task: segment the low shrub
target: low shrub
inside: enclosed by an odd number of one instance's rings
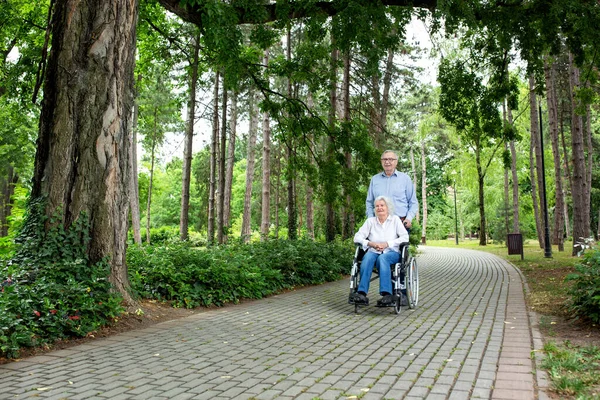
[[[84,336],[109,322],[123,311],[121,304],[122,299],[111,291],[111,285],[108,281],[109,267],[106,262],[91,264],[87,257],[85,249],[89,239],[89,228],[87,220],[84,215],[68,230],[64,230],[60,224],[50,223],[56,227],[45,233],[43,227],[45,219],[41,213],[36,213],[37,221],[32,217],[18,239],[14,256],[10,260],[0,263],[0,281],[1,285],[0,308],[0,355],[8,357],[16,357],[22,347],[38,346],[71,336]]]
[[[581,262],[575,265],[576,272],[568,275],[565,279],[572,284],[568,292],[571,297],[570,304],[570,309],[579,316],[590,320],[595,323],[600,323],[600,250],[596,248],[585,253]]]
[[[253,299],[264,297],[282,290],[304,285],[318,284],[337,279],[348,272],[352,257],[351,245],[341,243],[319,243],[308,240],[291,241],[280,240],[249,244],[233,244],[225,246],[217,246],[202,250],[193,248],[188,243],[179,243],[162,246],[153,246],[129,247],[127,259],[132,287],[139,296],[162,300],[172,300],[176,306],[191,308],[197,306],[220,305],[231,302],[235,303],[244,298]]]

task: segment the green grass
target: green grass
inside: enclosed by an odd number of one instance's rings
[[[542,367],[547,370],[553,383],[554,389],[559,395],[573,397],[579,399],[587,399],[600,398],[600,348],[596,346],[585,346],[587,347],[574,346],[567,342],[561,345],[558,345],[552,342],[545,343],[544,349],[546,356],[542,363]]]

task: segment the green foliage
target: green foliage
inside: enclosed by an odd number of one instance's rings
[[[600,383],[600,348],[596,346],[590,346],[582,347],[573,345],[567,341],[562,345],[551,342],[544,344],[544,351],[546,355],[542,362],[542,368],[547,369],[551,380],[553,388],[561,397],[566,396],[579,399],[596,398],[592,389]]]
[[[18,246],[13,259],[0,263],[0,280],[2,284],[2,295],[0,299],[0,307],[3,311],[0,315],[0,355],[14,358],[22,347],[37,346],[70,336],[83,336],[105,325],[122,312],[121,297],[111,291],[111,285],[108,281],[109,265],[104,261],[91,265],[87,256],[87,245],[89,241],[89,222],[84,214],[67,230],[55,219],[44,218],[42,202],[33,202],[24,228],[18,239]],[[51,227],[45,231],[45,224]]]
[[[569,291],[571,298],[570,308],[579,316],[590,320],[595,323],[600,323],[600,250],[596,248],[592,251],[586,251],[581,262],[575,265],[576,273],[570,274],[566,277],[566,281],[571,282],[572,286]]]
[[[281,290],[309,284],[318,284],[334,280],[347,273],[348,263],[352,256],[352,250],[349,245],[342,243],[319,243],[308,240],[285,241],[280,239],[266,242],[256,243],[247,245],[235,244],[202,250],[194,248],[184,243],[176,243],[168,245],[130,247],[127,257],[132,287],[142,297],[174,301],[175,306],[191,308],[197,306],[220,305],[227,303],[235,303],[244,298],[256,299],[275,293]]]

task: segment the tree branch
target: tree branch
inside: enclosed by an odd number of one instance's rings
[[[291,1],[285,5],[288,10],[288,16],[291,20],[311,16],[315,11],[323,13],[329,16],[333,16],[342,11],[346,7],[343,5],[338,9],[338,3],[326,1],[319,1],[315,3],[309,8],[305,7],[305,3]],[[181,5],[181,0],[158,0],[163,7],[186,21],[194,24],[202,28],[202,14],[206,11],[201,3],[193,6]],[[279,19],[278,8],[278,4],[274,3],[263,5],[265,11],[262,18],[257,18],[255,13],[247,13],[245,9],[239,7],[235,9],[238,16],[238,24],[258,24],[272,22]],[[437,7],[437,0],[381,0],[383,6],[392,6],[418,8],[428,9],[432,11]]]

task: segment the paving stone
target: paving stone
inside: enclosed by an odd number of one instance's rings
[[[466,399],[470,398],[512,399],[549,398],[545,393],[534,389],[534,379],[541,388],[549,385],[542,370],[533,375],[537,360],[531,360],[532,343],[540,342],[538,330],[529,326],[530,321],[525,304],[521,275],[512,265],[490,254],[462,249],[439,249],[422,246],[419,253],[420,303],[415,310],[404,310],[397,316],[391,308],[363,307],[357,315],[347,302],[348,280],[310,287],[222,309],[205,311],[186,318],[140,330],[0,366],[0,392],[5,396],[36,394],[43,398],[58,398],[171,399],[313,399],[343,399],[347,395],[361,396],[365,399]],[[35,387],[52,387],[46,391],[31,393]],[[370,297],[374,302],[378,297],[373,290]]]

